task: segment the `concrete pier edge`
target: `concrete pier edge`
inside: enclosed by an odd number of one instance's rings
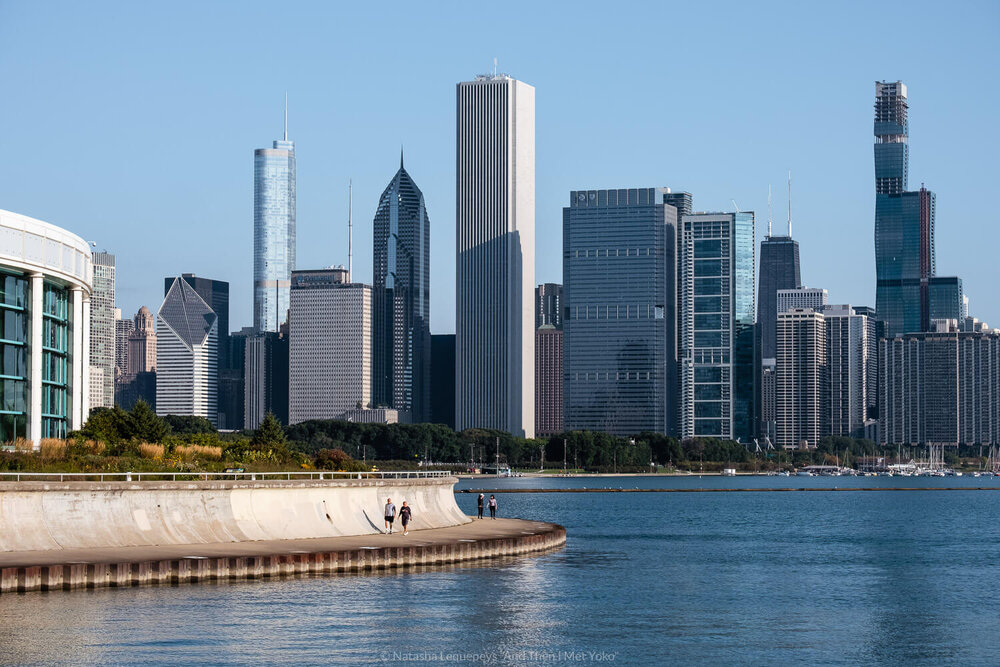
[[[134,560],[114,562],[74,562],[38,565],[19,565],[0,568],[0,594],[82,589],[167,585],[215,581],[227,581],[343,574],[358,574],[478,561],[491,558],[542,553],[562,547],[566,541],[566,530],[561,525],[531,521],[515,520],[523,530],[472,541],[450,538],[427,544],[371,547],[253,555],[192,557]]]

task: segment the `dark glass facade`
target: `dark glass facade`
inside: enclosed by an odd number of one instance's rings
[[[564,422],[566,430],[591,430],[631,436],[643,431],[676,433],[676,238],[677,214],[675,206],[663,203],[666,189],[646,189],[571,191],[570,206],[563,209],[564,383]]]
[[[431,359],[431,383],[432,389],[430,397],[431,414],[430,419],[431,423],[445,424],[451,428],[455,429],[455,334],[432,334],[431,339],[432,352]]]
[[[768,428],[768,420],[763,418],[761,411],[764,400],[773,402],[774,383],[764,386],[762,378],[764,360],[776,360],[777,291],[783,289],[793,289],[801,286],[799,251],[798,243],[789,236],[766,236],[760,247],[760,264],[757,295],[757,312],[755,334],[755,378],[758,388],[755,392],[758,398],[755,410],[755,433],[760,436],[767,435],[773,439],[773,428]],[[772,396],[764,397],[763,391],[772,391]]]
[[[430,367],[431,347],[429,317],[430,285],[429,259],[430,227],[422,193],[405,170],[401,159],[400,168],[382,194],[374,220],[373,267],[373,404],[390,407],[407,414],[411,422],[427,422],[430,418]]]

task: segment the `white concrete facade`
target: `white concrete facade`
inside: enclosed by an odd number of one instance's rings
[[[531,86],[503,74],[482,76],[457,84],[456,237],[457,250],[456,315],[456,429],[461,430],[474,427],[496,429],[529,438],[534,436],[534,273],[535,89]]]
[[[23,346],[29,371],[24,375],[26,397],[20,410],[21,401],[12,397],[11,406],[5,406],[5,416],[22,420],[23,434],[37,448],[42,437],[58,437],[66,431],[80,429],[89,413],[88,391],[89,351],[86,341],[93,274],[89,244],[80,237],[54,225],[16,213],[0,210],[0,272],[26,282],[24,302],[14,291],[8,293],[4,285],[3,305],[25,314]],[[53,313],[46,315],[45,291],[47,287],[66,292],[65,312],[57,305],[52,305]],[[66,348],[64,353],[55,353],[55,359],[45,359],[54,353],[42,348],[46,333]],[[62,360],[66,376],[46,377],[43,370],[47,361],[55,363]],[[54,394],[60,394],[62,398],[55,401]],[[15,336],[6,333],[8,341]],[[44,397],[48,390],[48,402]]]

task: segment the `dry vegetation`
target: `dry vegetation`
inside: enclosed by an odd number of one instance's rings
[[[203,459],[220,460],[222,457],[222,448],[217,446],[191,445],[179,445],[174,448],[173,452],[179,460],[188,461],[193,461],[197,459]]]

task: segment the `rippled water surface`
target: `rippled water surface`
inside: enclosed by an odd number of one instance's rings
[[[462,662],[469,664],[607,662],[620,664],[711,663],[787,663],[996,664],[1000,651],[998,634],[1000,582],[1000,491],[947,491],[728,493],[498,493],[502,514],[558,522],[568,527],[566,549],[538,557],[500,560],[485,565],[393,574],[3,596],[0,600],[0,654],[5,662],[222,663],[383,663]],[[906,480],[875,478],[705,478],[693,486],[959,486],[997,486],[992,480],[965,478]],[[628,478],[529,480],[490,480],[495,487],[537,486],[650,488],[691,485],[692,479]],[[476,496],[459,493],[458,503],[471,514]],[[464,480],[458,488],[485,488],[483,480]]]

